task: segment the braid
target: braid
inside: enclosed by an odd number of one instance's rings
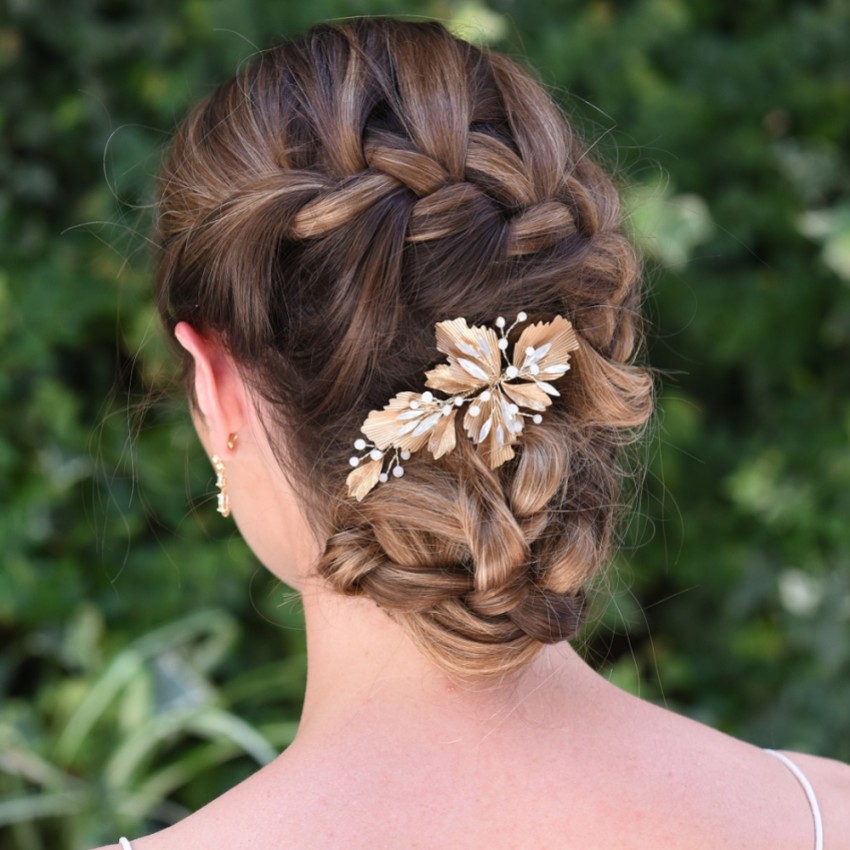
[[[367,596],[403,626],[420,647],[445,669],[459,674],[502,675],[526,663],[542,645],[575,637],[586,607],[583,588],[604,563],[611,543],[621,480],[620,451],[646,422],[652,407],[651,379],[630,361],[639,340],[639,268],[621,228],[619,199],[607,176],[591,161],[544,90],[512,61],[453,39],[441,26],[380,19],[316,27],[303,40],[282,44],[212,95],[184,123],[164,168],[158,229],[163,248],[158,277],[160,308],[168,325],[185,318],[220,334],[261,392],[281,463],[328,542],[317,570],[340,593]],[[458,315],[480,322],[521,309],[541,316],[568,315],[580,339],[572,373],[544,424],[527,429],[516,459],[492,471],[468,439],[437,461],[423,456],[406,464],[406,475],[355,504],[343,488],[350,442],[367,413],[398,391],[421,387],[423,371],[435,363],[433,324]]]

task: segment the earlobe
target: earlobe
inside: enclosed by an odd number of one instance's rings
[[[216,339],[202,334],[187,322],[179,322],[175,328],[175,336],[180,345],[190,354],[194,363],[194,389],[198,408],[214,452],[223,448],[232,434],[239,432],[242,427],[245,408],[245,390],[240,376],[230,357]]]

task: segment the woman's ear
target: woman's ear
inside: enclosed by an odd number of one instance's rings
[[[210,443],[207,447],[210,452],[222,454],[230,435],[239,433],[244,423],[248,400],[247,391],[241,376],[232,359],[218,340],[214,337],[202,334],[187,322],[179,322],[175,328],[175,337],[183,348],[192,356],[194,363],[194,389],[199,416],[194,418],[203,442],[206,436]]]

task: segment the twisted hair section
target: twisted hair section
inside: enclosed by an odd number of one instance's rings
[[[158,299],[167,328],[184,319],[220,337],[253,386],[285,472],[303,496],[305,509],[326,546],[317,569],[338,592],[367,596],[401,624],[422,649],[448,672],[473,676],[505,675],[527,663],[543,645],[575,636],[585,611],[584,588],[608,557],[618,512],[624,446],[634,439],[652,412],[650,373],[632,362],[641,342],[639,267],[621,228],[618,194],[574,136],[568,122],[538,83],[514,62],[457,40],[439,25],[364,19],[313,28],[304,38],[275,47],[196,107],[177,132],[160,176]],[[399,391],[422,389],[424,372],[442,358],[433,345],[435,322],[462,316],[474,324],[521,311],[534,321],[564,314],[575,326],[581,346],[543,423],[526,429],[516,458],[493,471],[461,433],[455,450],[436,461],[424,452],[406,464],[407,475],[375,489],[359,504],[346,495],[347,457],[365,416]]]

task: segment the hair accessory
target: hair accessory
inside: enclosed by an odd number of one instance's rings
[[[550,382],[560,378],[570,369],[569,354],[580,346],[571,322],[559,315],[550,321],[526,325],[508,355],[510,331],[529,317],[521,310],[509,328],[501,315],[495,321],[495,327],[468,325],[465,317],[436,323],[436,348],[447,355],[447,361],[426,372],[426,387],[446,393],[446,398],[437,397],[429,390],[420,393],[405,391],[396,395],[381,411],[370,411],[360,430],[368,439],[356,438],[353,446],[361,454],[350,457],[351,470],[346,481],[349,495],[359,501],[379,483],[405,474],[401,462],[426,445],[436,460],[456,447],[455,419],[462,405],[468,404],[462,423],[466,432],[486,458],[492,470],[512,457],[526,417],[539,425],[542,413],[560,393]]]
[[[224,463],[218,455],[213,455],[211,461],[216,474],[216,485],[219,491],[218,496],[217,510],[223,517],[227,517],[231,514],[231,509],[227,483],[226,469]]]

